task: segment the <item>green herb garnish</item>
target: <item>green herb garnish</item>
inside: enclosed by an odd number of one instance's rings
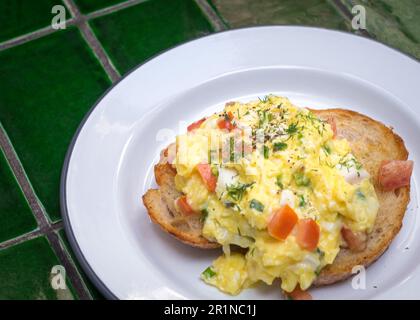
[[[310,180],[304,173],[300,171],[301,172],[296,172],[294,175],[294,179],[297,186],[302,186],[306,187],[310,185]]]
[[[213,270],[211,266],[207,268],[202,272],[203,277],[205,277],[207,279],[214,277],[217,273]]]
[[[331,154],[331,148],[326,144],[325,143],[322,147],[323,151],[327,154],[329,154],[327,155]]]
[[[212,175],[216,176],[217,178],[219,174],[219,172],[218,167],[214,165],[211,166],[211,171]]]
[[[231,199],[237,202],[241,200],[247,188],[251,187],[254,183],[247,184],[237,183],[236,185],[232,185],[226,186],[227,194]]]
[[[324,252],[320,249],[318,248],[316,249],[317,255],[318,253],[321,259],[325,256],[325,252]]]
[[[366,197],[362,191],[358,190],[357,189],[356,194],[358,198],[363,200],[367,198]]]
[[[259,122],[258,127],[261,128],[269,121],[268,118],[267,112],[266,110],[260,111],[262,110],[258,110],[257,112],[259,120]]]
[[[266,159],[270,158],[269,157],[269,150],[268,146],[264,145],[263,150],[265,160]]]
[[[250,203],[250,208],[256,210],[260,212],[263,212],[264,208],[264,205],[262,203],[255,199],[252,199]]]
[[[357,170],[363,169],[361,163],[358,162],[357,159],[351,156],[349,158],[349,154],[347,154],[341,158],[338,164],[341,167],[345,167],[348,172],[350,168],[353,167]],[[360,172],[358,175],[360,176]]]
[[[262,98],[262,100],[259,96],[258,98],[260,101],[261,102],[265,103],[269,101],[269,95],[267,95]]]
[[[276,185],[281,189],[285,188],[284,187],[282,181],[282,176],[280,175],[276,177]]]
[[[208,215],[208,210],[206,209],[202,209],[201,211],[200,222],[203,223],[204,223]]]
[[[297,121],[296,123],[293,123],[288,126],[289,127],[285,129],[285,132],[290,135],[296,134],[298,131],[299,129]]]
[[[229,141],[230,149],[230,161],[233,162],[235,161],[235,144],[234,137],[230,137]]]
[[[304,196],[302,195],[300,195],[299,198],[299,207],[305,207],[306,205],[306,201]]]
[[[285,150],[287,148],[287,144],[283,142],[277,142],[273,144],[273,151],[275,152]]]

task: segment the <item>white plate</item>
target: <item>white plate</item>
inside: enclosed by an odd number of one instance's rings
[[[72,143],[63,169],[61,203],[67,234],[81,263],[93,281],[107,297],[125,299],[171,298],[216,299],[232,298],[199,281],[199,275],[219,253],[191,248],[175,240],[163,232],[150,221],[141,202],[141,195],[155,184],[152,169],[161,150],[179,130],[185,130],[186,124],[223,107],[224,102],[236,99],[246,100],[269,93],[287,96],[298,105],[319,108],[341,107],[359,111],[393,127],[405,140],[411,159],[420,159],[420,116],[419,103],[420,63],[377,42],[345,33],[305,27],[276,27],[272,26],[242,29],[215,34],[181,45],[158,56],[135,69],[103,96],[83,122]],[[412,181],[411,201],[404,219],[404,226],[386,253],[367,270],[366,290],[352,290],[351,280],[311,291],[316,299],[420,298],[420,221],[418,217],[418,170],[414,169]],[[236,298],[258,299],[281,298],[278,284],[271,287],[263,286],[246,290]]]

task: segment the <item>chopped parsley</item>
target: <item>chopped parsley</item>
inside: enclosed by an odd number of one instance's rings
[[[207,268],[202,272],[203,277],[207,279],[214,277],[217,273],[213,270],[211,266]]]
[[[256,210],[260,212],[263,212],[264,210],[264,205],[259,201],[255,199],[252,199],[250,203],[250,208]]]
[[[358,198],[363,200],[367,198],[366,197],[364,193],[360,190],[357,190],[356,193],[356,195]]]
[[[326,155],[327,153],[327,155],[331,154],[331,148],[326,144],[325,143],[322,147],[322,148]]]
[[[299,198],[299,207],[305,207],[306,205],[306,201],[304,195],[300,195]]]
[[[358,160],[349,154],[347,154],[341,158],[338,164],[341,168],[345,167],[347,170],[348,172],[350,168],[353,167],[357,170],[363,169],[361,163],[357,161]],[[358,177],[360,174],[361,173],[358,173]]]
[[[202,209],[204,210],[201,210],[200,222],[203,223],[204,223],[208,215],[208,210],[206,209]]]
[[[284,187],[282,181],[282,176],[280,175],[276,177],[276,185],[281,189],[285,188]]]
[[[321,249],[317,248],[316,251],[319,255],[320,257],[321,260],[325,255],[325,251],[324,253]]]
[[[266,110],[260,111],[259,109],[257,112],[259,120],[259,122],[258,127],[260,128],[265,127],[263,126],[269,122],[269,117]]]
[[[241,200],[243,197],[244,193],[245,193],[247,188],[252,186],[254,183],[245,184],[239,183],[238,183],[234,185],[228,185],[226,186],[227,194],[231,199],[237,202]]]
[[[262,98],[262,100],[259,96],[258,98],[260,101],[261,102],[265,103],[269,101],[269,95],[267,95]]]
[[[269,158],[269,147],[265,145],[264,144],[263,150],[264,158],[267,159]]]
[[[211,171],[212,175],[216,176],[217,178],[219,174],[219,172],[218,167],[214,165],[211,166]]]
[[[290,135],[296,134],[299,130],[298,123],[296,122],[297,123],[292,123],[288,126],[289,127],[285,129],[285,132]]]
[[[288,145],[286,143],[282,142],[277,142],[273,144],[273,150],[274,152],[281,151],[285,150],[286,149]]]
[[[297,172],[293,175],[294,177],[295,182],[297,186],[302,186],[306,187],[310,185],[310,180],[302,171],[298,171],[300,172]]]
[[[226,208],[230,208],[237,211],[241,211],[241,209],[239,205],[231,201],[225,201],[224,204]]]
[[[230,137],[229,141],[230,151],[230,161],[233,162],[235,161],[235,144],[234,137]]]

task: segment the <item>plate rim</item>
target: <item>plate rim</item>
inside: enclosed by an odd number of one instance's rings
[[[186,44],[207,38],[213,37],[223,33],[227,33],[242,30],[264,28],[302,28],[312,30],[321,30],[365,39],[376,43],[394,51],[407,57],[415,62],[420,63],[419,59],[404,52],[397,48],[392,47],[375,39],[341,30],[332,29],[321,27],[298,25],[284,25],[266,24],[257,26],[234,28],[215,32],[207,35],[182,42],[157,53],[132,68],[103,92],[83,117],[75,132],[67,149],[61,172],[60,181],[60,191],[59,191],[61,215],[65,232],[71,248],[78,262],[89,279],[105,298],[112,300],[120,300],[103,282],[90,265],[83,253],[77,241],[72,227],[70,221],[69,213],[67,205],[67,178],[70,160],[77,140],[88,119],[95,109],[108,94],[113,89],[135,71],[150,61],[168,52]]]

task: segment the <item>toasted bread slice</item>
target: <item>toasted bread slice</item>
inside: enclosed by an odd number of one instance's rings
[[[355,252],[342,248],[333,264],[325,267],[314,283],[315,287],[334,283],[345,279],[351,276],[353,267],[357,265],[368,266],[383,254],[401,228],[404,214],[409,201],[410,187],[400,188],[394,191],[383,191],[377,181],[378,171],[382,160],[406,160],[408,156],[403,140],[389,128],[377,121],[356,112],[340,109],[330,109],[326,110],[310,110],[322,119],[334,118],[337,128],[337,136],[348,140],[355,155],[372,177],[380,205],[379,210],[373,231],[369,234],[366,249],[361,252]],[[152,220],[168,232],[183,242],[196,247],[205,248],[215,248],[220,244],[210,242],[201,235],[202,224],[199,220],[191,221],[184,219],[174,206],[174,200],[181,194],[175,189],[174,178],[176,173],[163,155],[160,162],[155,167],[155,175],[159,190],[151,189],[143,197],[143,201]]]
[[[410,199],[410,187],[404,187],[391,191],[385,192],[378,183],[378,171],[383,160],[406,160],[409,156],[403,140],[389,128],[377,121],[356,112],[338,109],[330,109],[328,110],[311,110],[319,117],[325,119],[332,117],[336,120],[338,137],[346,138],[350,143],[353,153],[371,175],[380,206],[373,230],[368,236],[366,249],[360,252],[354,252],[347,249],[341,249],[333,264],[324,268],[314,283],[315,286],[328,285],[346,279],[352,275],[352,268],[357,265],[368,266],[383,254],[401,228],[404,215]]]
[[[171,165],[167,162],[167,158],[162,154],[160,161],[154,168],[155,178],[160,189],[149,189],[143,196],[143,202],[152,221],[159,225],[164,230],[183,242],[195,247],[206,248],[216,248],[220,246],[219,243],[211,242],[202,236],[202,222],[199,216],[185,217],[179,212],[175,205],[175,201],[181,194],[175,187],[175,178],[176,172]]]

